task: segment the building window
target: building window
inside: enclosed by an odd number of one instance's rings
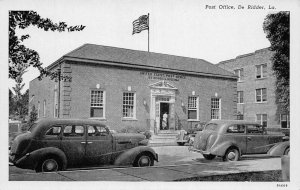
[[[239,91],[237,92],[238,98],[238,103],[244,103],[243,98],[243,91]]]
[[[280,117],[281,128],[290,128],[290,124],[289,117],[287,114],[281,114]]]
[[[105,114],[104,95],[104,91],[98,90],[91,90],[91,102],[90,113],[90,117],[103,118],[105,118]]]
[[[123,92],[123,117],[126,118],[135,118],[135,93],[131,92]]]
[[[267,100],[267,89],[266,88],[262,88],[260,89],[256,89],[256,102],[266,102]]]
[[[46,100],[44,100],[43,103],[43,117],[46,117]]]
[[[221,119],[221,99],[217,98],[212,98],[211,101],[211,119]]]
[[[198,120],[198,97],[194,96],[190,96],[192,97],[188,97],[188,119],[193,120]]]
[[[237,120],[244,120],[244,115],[240,113],[237,115]]]
[[[244,73],[243,69],[237,69],[235,70],[234,71],[235,75],[238,76],[238,82],[245,80],[244,79]]]
[[[40,118],[40,102],[38,100],[38,105],[37,114],[37,118]]]
[[[257,80],[259,78],[265,78],[267,75],[267,64],[263,64],[261,65],[257,65],[256,68],[256,76]]]
[[[257,119],[257,123],[258,122],[265,127],[267,127],[267,114],[258,114],[256,115]]]
[[[54,92],[54,118],[57,118],[58,116],[58,93],[56,89]]]

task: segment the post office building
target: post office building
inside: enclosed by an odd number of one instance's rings
[[[59,69],[65,80],[53,80],[49,78],[35,79],[30,82],[30,106],[35,105],[39,118],[87,118],[99,120],[116,130],[129,126],[146,128],[152,132],[159,133],[165,131],[172,131],[192,127],[199,123],[208,121],[212,119],[236,119],[237,109],[237,77],[232,73],[204,60],[150,52],[132,50],[120,48],[89,44],[85,44],[65,55],[50,65],[48,69],[54,71]]]

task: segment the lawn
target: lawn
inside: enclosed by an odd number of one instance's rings
[[[241,173],[224,175],[218,175],[202,177],[196,177],[188,178],[177,180],[175,181],[244,181],[263,182],[267,182],[265,181],[274,182],[280,182],[282,177],[281,170],[278,170],[274,171],[254,172]]]

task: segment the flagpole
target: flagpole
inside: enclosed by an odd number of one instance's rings
[[[149,20],[150,22],[149,16],[150,14],[148,12],[148,53],[149,51],[149,35],[150,27],[150,23]]]

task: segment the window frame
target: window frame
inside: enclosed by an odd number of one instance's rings
[[[264,64],[257,65],[255,66],[256,68],[256,72],[255,76],[256,74],[255,78],[258,79],[262,79],[267,78],[267,65],[266,63]]]
[[[89,114],[90,118],[97,119],[106,119],[106,91],[102,89],[91,89],[90,92],[90,106],[89,104],[90,110],[89,108],[90,113]],[[98,106],[92,105],[93,103],[96,104],[101,104],[101,101],[100,103],[96,102],[97,103],[92,102],[92,93],[95,92],[101,92],[102,94],[102,106]],[[102,108],[103,112],[103,113],[102,117],[92,117],[91,112],[92,112],[92,108]]]
[[[46,100],[44,100],[43,103],[43,117],[46,117]]]
[[[238,68],[240,69],[235,69],[234,72],[237,77],[238,75],[238,79],[237,82],[241,82],[244,81],[244,69],[242,68]]]
[[[262,126],[267,127],[268,125],[268,114],[264,114],[266,113],[262,114],[256,114],[256,122],[259,122]],[[264,116],[266,116],[266,122],[265,120],[266,124],[267,125],[264,125]]]
[[[268,97],[267,94],[267,88],[257,88],[259,89],[255,89],[255,102],[258,103],[263,103],[267,102]],[[264,96],[263,92],[265,89],[265,101],[262,100],[264,100]],[[258,101],[258,97],[260,97],[260,101]],[[259,91],[259,95],[258,93]]]
[[[86,133],[86,129],[84,125],[77,124],[79,125],[73,124],[66,124],[68,125],[64,125],[62,132],[62,137],[65,138],[85,138]],[[71,127],[71,132],[68,134],[77,134],[73,136],[74,135],[64,135],[67,134],[65,131],[67,127]],[[83,131],[83,133],[77,133],[76,130],[77,127],[82,127]],[[83,134],[81,135],[76,135],[78,134]],[[74,127],[74,131],[73,129]]]
[[[122,96],[122,119],[127,120],[136,120],[136,92],[130,91],[123,91]],[[125,93],[129,94],[133,94],[133,105],[128,105],[126,104],[124,105],[124,95]],[[133,107],[132,110],[132,116],[124,116],[124,106],[132,106]],[[128,100],[129,102],[129,99]]]
[[[246,126],[242,124],[234,124],[229,126],[228,125],[226,132],[226,134],[238,134],[245,135],[246,133]],[[234,127],[238,128],[236,130],[238,131],[232,131],[234,130],[230,131],[229,129],[233,127]],[[239,129],[238,129],[241,125],[244,130],[242,131],[244,132],[239,131]]]
[[[264,135],[264,133],[265,133],[262,125],[248,124],[246,126],[246,134],[249,135]],[[250,125],[252,127],[253,125],[253,129],[255,127],[258,129],[257,132],[254,132],[254,130],[251,132],[249,132]]]
[[[288,114],[280,114],[280,128],[285,129],[289,129],[290,127],[290,118]],[[286,121],[285,119],[286,125],[286,127],[282,127],[282,121],[283,123],[282,116],[285,115],[286,117]]]
[[[245,91],[237,91],[237,99],[238,97],[237,103],[240,104],[244,104],[244,93],[243,92]],[[241,96],[242,93],[242,98]],[[241,100],[242,100],[242,101],[241,102]]]
[[[211,119],[214,120],[221,120],[221,98],[218,98],[214,97],[212,98],[211,99]],[[214,99],[218,99],[218,108],[213,108],[213,100],[216,100]],[[213,117],[213,112],[214,114],[213,110],[219,110],[218,113],[217,118]]]
[[[199,96],[188,96],[187,116],[188,121],[199,121]],[[189,113],[190,109],[192,111],[196,111],[196,118],[194,119],[190,119],[189,117]],[[194,107],[190,108],[190,99],[193,99],[196,98],[196,107]]]
[[[43,136],[45,137],[43,138],[51,138],[60,137],[62,132],[63,127],[60,125],[54,125],[52,126],[44,132]],[[54,127],[59,128],[59,133],[56,135],[51,135],[47,134],[48,131],[52,129],[53,131],[53,128],[56,128]]]

